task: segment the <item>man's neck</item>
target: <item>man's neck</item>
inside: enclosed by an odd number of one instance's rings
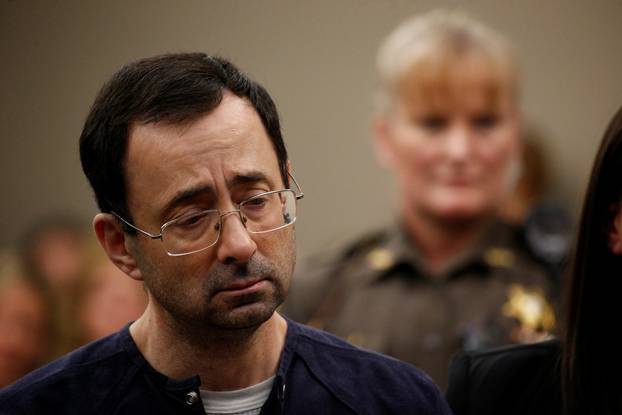
[[[426,270],[433,275],[438,275],[444,272],[448,263],[453,259],[466,252],[477,244],[488,224],[492,222],[490,217],[467,219],[461,221],[449,222],[428,217],[408,209],[404,209],[402,215],[407,234],[416,245],[423,260]]]
[[[254,329],[226,333],[218,330],[205,330],[201,333],[188,334],[187,329],[181,329],[161,318],[150,303],[142,317],[130,326],[130,332],[139,349],[148,362],[159,372],[173,379],[183,379],[198,375],[201,379],[201,388],[214,391],[235,390],[254,385],[276,374],[287,331],[287,322],[276,312],[266,322]]]

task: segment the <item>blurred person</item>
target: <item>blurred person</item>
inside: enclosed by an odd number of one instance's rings
[[[58,293],[71,290],[73,285],[84,270],[85,254],[84,246],[85,242],[85,228],[81,221],[68,214],[53,214],[45,217],[33,224],[21,237],[21,256],[27,271],[30,275],[34,275],[47,281],[53,292]]]
[[[113,334],[81,348],[27,376],[0,392],[0,412],[82,414],[86,413],[119,414],[260,414],[342,413],[449,414],[450,410],[436,386],[420,370],[394,359],[354,347],[332,335],[287,320],[275,311],[287,295],[295,263],[295,235],[296,205],[304,195],[293,176],[282,135],[276,107],[266,90],[225,60],[200,53],[162,55],[133,62],[118,70],[97,95],[80,137],[81,165],[94,191],[100,210],[93,220],[93,228],[108,258],[130,278],[145,283],[148,299],[146,310],[138,320]]]
[[[622,414],[621,382],[622,360],[619,352],[622,342],[616,338],[612,320],[619,312],[617,308],[622,285],[622,184],[619,179],[622,167],[622,108],[620,108],[608,126],[595,159],[585,196],[570,270],[565,288],[564,311],[564,327],[562,339],[527,345],[514,346],[479,352],[467,352],[457,355],[452,361],[448,398],[456,415],[477,414],[565,414],[569,415]]]
[[[79,327],[76,323],[75,307],[80,285],[86,271],[86,263],[90,248],[91,240],[87,237],[83,223],[73,215],[68,213],[55,213],[44,217],[32,224],[22,235],[20,243],[20,255],[27,273],[45,281],[50,289],[53,306],[51,311],[52,319],[53,340],[49,346],[51,358],[55,358],[68,352],[80,344],[79,333]]]
[[[550,299],[551,286],[547,271],[525,242],[521,228],[504,223],[499,217],[499,211],[513,188],[520,168],[521,149],[518,72],[510,45],[499,34],[458,12],[435,11],[407,20],[388,36],[378,52],[377,67],[380,79],[377,114],[373,125],[377,160],[394,174],[399,190],[399,219],[395,225],[359,238],[338,253],[322,253],[299,268],[284,312],[293,319],[327,330],[361,346],[387,354],[422,367],[443,389],[447,383],[447,369],[451,355],[458,350],[541,339],[555,328],[555,314]],[[355,206],[374,194],[370,192],[351,202]]]
[[[0,388],[8,385],[44,363],[48,349],[51,322],[49,321],[50,305],[43,285],[26,276],[19,266],[15,255],[6,251],[0,253]]]
[[[142,285],[138,282],[129,278],[117,267],[99,249],[94,259],[90,261],[89,270],[85,276],[79,297],[77,301],[77,308],[75,315],[78,320],[79,343],[84,344],[109,335],[119,330],[126,324],[139,318],[145,309],[147,297]]]

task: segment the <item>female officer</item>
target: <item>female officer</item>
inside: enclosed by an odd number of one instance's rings
[[[482,352],[463,353],[455,357],[451,366],[448,399],[456,415],[475,414],[616,414],[622,413],[622,340],[613,333],[613,318],[620,314],[619,306],[622,281],[622,109],[620,109],[609,125],[597,154],[583,208],[573,262],[567,283],[565,329],[562,339],[530,345],[514,346]]]

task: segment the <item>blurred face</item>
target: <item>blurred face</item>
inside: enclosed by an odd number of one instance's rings
[[[72,231],[52,230],[40,236],[35,247],[35,257],[36,265],[42,275],[49,283],[53,289],[59,290],[71,285],[78,276],[83,264],[82,247],[82,243],[79,236]]]
[[[88,342],[111,334],[122,328],[126,324],[140,317],[146,306],[146,295],[140,283],[125,276],[113,263],[106,261],[91,269],[90,283],[80,308],[80,315],[84,336],[84,341]]]
[[[219,107],[191,124],[183,127],[157,124],[138,125],[131,131],[127,159],[127,190],[129,206],[136,226],[158,234],[160,225],[177,217],[208,209],[217,209],[222,213],[236,209],[235,204],[263,192],[284,188],[275,152],[257,113],[247,101],[226,92]],[[130,250],[136,260],[152,302],[174,320],[190,325],[223,329],[234,329],[255,327],[267,320],[286,296],[295,260],[293,226],[263,234],[249,234],[237,214],[223,216],[219,241],[209,249],[188,256],[172,257],[167,255],[161,242],[141,236],[130,237]]]
[[[382,120],[378,135],[379,158],[393,171],[398,179],[403,208],[416,215],[442,221],[471,220],[494,214],[511,189],[519,155],[519,130],[516,110],[508,92],[492,88],[476,73],[470,74],[467,68],[460,67],[460,73],[449,77],[446,82],[424,85],[405,83],[399,96],[395,98],[393,113]]]
[[[24,283],[16,281],[0,287],[0,387],[6,386],[36,368],[46,350],[47,331],[46,320],[47,312],[44,302],[38,293],[30,286]]]

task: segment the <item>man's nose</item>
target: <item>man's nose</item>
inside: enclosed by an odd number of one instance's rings
[[[243,263],[248,261],[256,251],[257,245],[248,232],[242,221],[239,211],[233,211],[222,214],[221,222],[222,224],[217,249],[217,258],[222,263]]]

